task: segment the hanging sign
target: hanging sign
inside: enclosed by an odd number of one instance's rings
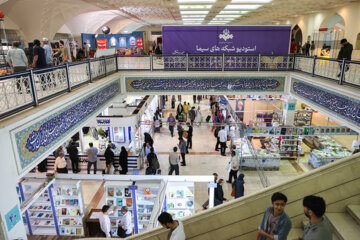
[[[137,41],[137,48],[143,48],[143,43],[142,38],[137,38],[136,43]]]
[[[99,49],[107,49],[107,43],[108,45],[107,39],[96,39],[97,47]]]

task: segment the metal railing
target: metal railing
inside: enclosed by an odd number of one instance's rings
[[[117,71],[297,71],[306,73],[343,84],[360,87],[360,62],[316,57],[311,57],[300,55],[231,55],[224,54],[210,55],[198,55],[187,54],[183,55],[155,55],[133,56],[110,56],[78,62],[42,69],[29,70],[23,73],[14,74],[0,77],[0,120],[15,113],[33,106],[37,106],[42,102],[62,94],[82,85],[96,80]]]

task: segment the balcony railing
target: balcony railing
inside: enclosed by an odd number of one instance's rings
[[[225,54],[219,55],[156,55],[134,56],[111,56],[42,69],[33,70],[29,70],[23,73],[14,74],[0,77],[0,120],[22,110],[38,105],[42,102],[55,97],[87,83],[92,82],[105,76],[118,71],[297,71],[306,73],[326,79],[334,81],[341,85],[345,84],[357,87],[360,87],[360,62],[356,61],[339,60],[326,58],[312,57],[300,55],[229,55]]]

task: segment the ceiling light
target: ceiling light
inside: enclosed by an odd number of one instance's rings
[[[207,24],[214,25],[223,25],[227,23],[216,23],[210,22]]]
[[[200,22],[196,22],[198,23],[192,22],[185,22],[184,25],[199,25],[202,23]]]
[[[217,1],[215,0],[179,0],[176,2],[181,3],[214,3]]]
[[[253,10],[258,8],[262,6],[263,5],[228,5],[223,9],[240,9]]]
[[[240,15],[219,15],[215,16],[218,18],[218,17],[222,18],[220,17],[224,17],[228,18],[228,17],[232,18],[236,18],[242,16]]]
[[[179,8],[182,9],[209,9],[213,6],[211,5],[179,5]]]
[[[231,3],[245,3],[249,4],[262,3],[268,3],[273,1],[271,0],[232,0]]]
[[[180,11],[181,14],[207,14],[210,12],[208,11]]]
[[[211,23],[227,23],[231,21],[222,21],[216,20],[212,20]]]
[[[235,19],[236,18],[220,18],[216,17],[212,19],[215,20],[226,20],[231,21]]]
[[[207,16],[205,15],[182,15],[183,20],[185,18],[204,18]]]
[[[183,19],[184,22],[201,22],[205,19]]]
[[[249,12],[247,11],[220,11],[219,15],[220,14],[245,14]]]

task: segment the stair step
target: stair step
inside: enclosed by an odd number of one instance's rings
[[[334,231],[340,240],[352,240],[359,239],[360,233],[360,228],[351,216],[347,213],[327,213],[326,215],[330,222],[332,226]]]
[[[289,233],[287,239],[296,239],[303,236],[303,229],[301,228],[292,228]]]
[[[357,223],[358,224],[360,225],[360,205],[348,205],[347,207],[347,211],[353,218]]]

